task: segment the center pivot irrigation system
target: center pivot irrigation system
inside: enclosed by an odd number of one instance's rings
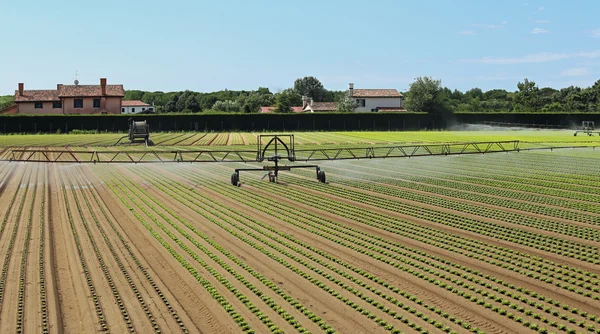
[[[108,150],[104,151],[90,150],[59,150],[37,149],[23,149],[11,148],[8,161],[58,163],[197,163],[222,162],[253,163],[271,162],[273,164],[252,168],[236,168],[231,177],[231,183],[236,186],[240,186],[240,171],[260,171],[267,172],[263,177],[269,176],[269,182],[277,182],[280,171],[288,171],[298,168],[314,168],[319,182],[326,183],[326,174],[318,165],[306,164],[282,165],[281,163],[286,160],[291,163],[321,161],[398,158],[406,158],[426,156],[440,156],[470,154],[478,154],[519,151],[519,141],[498,141],[436,144],[421,144],[386,146],[323,148],[295,149],[294,135],[288,134],[257,135],[257,150],[162,150],[158,148],[151,150]]]

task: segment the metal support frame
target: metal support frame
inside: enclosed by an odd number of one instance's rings
[[[10,148],[9,161],[60,163],[184,163],[220,162],[259,163],[266,160],[274,164],[257,168],[236,168],[231,177],[231,184],[240,186],[240,171],[266,171],[270,182],[277,182],[280,171],[288,171],[299,168],[315,168],[317,179],[323,183],[327,182],[325,172],[317,165],[279,165],[282,160],[293,162],[327,161],[355,159],[365,159],[406,158],[426,156],[439,156],[518,151],[519,141],[501,141],[431,144],[404,145],[339,148],[322,148],[295,150],[294,135],[259,135],[257,139],[257,150],[172,150],[164,151],[156,150],[106,151],[26,149]]]
[[[277,163],[281,160],[287,160],[291,162],[328,161],[336,160],[392,158],[448,155],[479,154],[518,151],[519,141],[505,141],[429,144],[336,148],[295,149],[293,144],[289,145],[273,139],[266,145],[258,144],[258,151],[248,150],[124,150],[115,151],[111,150],[59,150],[10,148],[8,153],[9,161],[60,163],[165,163],[176,162],[191,163],[214,162],[236,162],[247,163],[269,161]],[[274,155],[267,156],[272,145]]]

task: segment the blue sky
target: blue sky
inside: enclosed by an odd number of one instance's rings
[[[476,86],[486,90],[496,88],[516,90],[516,82],[526,77],[535,81],[542,87],[590,86],[600,78],[600,0],[584,0],[573,3],[558,0],[486,1],[482,0],[424,1],[375,0],[371,1],[286,1],[248,0],[194,1],[142,1],[0,0],[2,51],[0,55],[0,94],[12,94],[18,82],[24,82],[27,89],[53,88],[58,83],[72,83],[77,69],[81,84],[95,84],[103,76],[111,83],[123,83],[127,89],[174,91],[188,89],[198,91],[253,89],[262,86],[277,91],[291,86],[296,78],[311,75],[318,77],[328,89],[345,89],[348,82],[354,82],[356,88],[396,88],[404,92],[416,76],[431,76],[441,80],[444,86],[465,90]]]

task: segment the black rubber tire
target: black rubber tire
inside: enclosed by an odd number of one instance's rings
[[[318,180],[322,183],[326,183],[326,176],[324,171],[319,171]]]
[[[320,166],[319,168],[317,165],[316,170],[316,174],[318,180],[319,178]]]
[[[237,173],[233,173],[231,177],[231,181],[232,185],[237,186],[238,186],[239,180],[239,174]]]

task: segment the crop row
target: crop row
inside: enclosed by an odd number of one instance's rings
[[[93,283],[93,280],[86,261],[84,257],[84,253],[75,225],[73,215],[70,208],[65,185],[62,177],[58,176],[61,181],[61,185],[64,203],[67,216],[76,247],[81,266],[82,268],[95,309],[98,320],[102,331],[105,332],[109,332],[109,326],[100,302],[100,298]]]
[[[209,281],[201,276],[196,268],[195,268],[166,241],[125,199],[121,193],[127,194],[115,180],[111,180],[111,183],[106,183],[109,187],[122,203],[164,248],[197,280],[214,299],[216,299],[223,308],[233,319],[240,327],[243,331],[253,333],[254,331],[243,317],[235,311],[233,307],[218,291]],[[247,298],[235,290],[233,286],[229,284],[228,289],[236,291],[238,293],[233,292],[242,302],[245,305],[255,313],[259,311]],[[187,246],[183,245],[184,250],[197,261],[201,260],[197,255],[190,250]],[[171,233],[165,233],[172,239],[178,239]],[[129,199],[136,204],[136,199]],[[149,214],[139,208],[147,215]]]
[[[415,314],[438,328],[448,331],[451,329],[437,320],[431,319],[409,306],[404,304],[393,297],[381,291],[358,278],[339,269],[330,263],[322,260],[299,248],[295,247],[275,236],[258,229],[255,225],[279,233],[276,229],[240,212],[233,213],[222,206],[217,202],[212,202],[202,194],[185,188],[173,182],[167,182],[157,181],[155,176],[148,175],[147,179],[160,189],[199,214],[206,215],[200,210],[205,210],[227,222],[237,229],[310,269],[349,291],[387,313],[396,316],[389,311],[379,303],[367,295],[349,286],[334,276],[323,271],[269,241],[272,240],[310,259],[358,285],[411,313]],[[413,302],[428,310],[444,316],[452,321],[462,325],[463,322],[450,316],[441,309],[418,300],[418,298],[382,280],[376,279],[377,283],[394,293],[406,298],[409,304]],[[219,225],[233,235],[247,243],[255,244],[255,243],[223,225]],[[374,280],[375,276],[369,274],[363,270],[350,266],[352,270],[365,277]],[[335,262],[343,263],[337,258],[322,251],[320,254]],[[235,223],[239,223],[267,237],[267,239],[261,237]],[[244,219],[253,223],[248,225]]]
[[[46,201],[46,196],[47,186],[41,193],[41,202],[39,214],[40,218],[39,225],[40,223],[39,252],[39,276],[40,298],[40,309],[42,324],[42,333],[49,333],[48,314],[48,308],[46,287],[45,262],[45,236],[46,221],[45,217]],[[45,166],[44,171],[43,184],[46,186],[48,169]]]
[[[600,217],[573,210],[586,210],[592,212],[599,210],[595,204],[560,199],[523,192],[519,192],[503,189],[483,186],[424,176],[420,174],[402,177],[400,172],[389,171],[385,173],[394,177],[377,177],[381,179],[385,179],[388,184],[426,192],[436,193],[451,197],[469,200],[518,210],[563,219],[567,219],[585,223],[600,224]],[[366,171],[372,173],[372,170],[353,166],[353,169]]]
[[[288,323],[301,332],[305,332],[299,322],[272,299],[237,272],[205,247],[198,242],[187,232],[163,213],[155,208],[160,207],[166,212],[197,235],[217,249],[223,252],[225,250],[205,235],[195,228],[188,222],[184,220],[162,203],[154,198],[147,195],[142,196],[139,189],[131,180],[129,185],[124,182],[122,182],[126,189],[132,193],[139,196],[138,198],[152,210],[211,259],[217,263],[231,274],[266,303],[270,307],[284,318]],[[316,321],[312,319],[318,318],[299,302],[287,294],[264,276],[260,275],[260,281],[281,296],[295,308],[302,312],[318,324],[322,329],[333,332],[332,328],[320,319]],[[230,259],[254,275],[259,275],[247,265],[232,255],[228,253]],[[222,279],[219,273],[203,262],[202,265],[217,278]],[[270,323],[266,323],[267,326],[274,326]],[[146,200],[147,196],[151,202]]]
[[[353,246],[338,239],[333,239],[324,234],[314,230],[310,231],[340,244],[355,250],[396,267],[414,275],[419,278],[424,279],[439,286],[447,287],[446,284],[425,274],[421,274],[417,271],[406,267],[399,263],[388,260],[378,255]],[[455,288],[450,288],[449,290],[474,302],[481,303],[487,295],[482,299],[472,296]],[[508,303],[504,305],[521,310],[525,314],[526,312],[535,317],[533,310],[528,310],[524,308],[519,308],[518,303]],[[440,277],[445,277],[441,275],[437,271],[429,269],[429,270],[424,266],[416,266],[420,269]],[[458,286],[466,285],[462,282],[463,277],[459,276],[457,279],[452,280],[452,282]],[[498,307],[492,308],[492,310],[502,315],[508,315],[508,312]],[[295,219],[290,216],[286,221],[291,224],[294,224]],[[368,249],[373,249],[373,247],[366,243],[362,243],[362,246]],[[468,290],[479,291],[474,286],[467,285]],[[540,315],[536,316],[544,322],[551,323]],[[383,254],[390,255],[390,253],[383,250]],[[304,222],[299,226],[310,225]],[[248,200],[244,199],[244,203],[248,204]],[[404,263],[413,265],[411,263],[402,261]],[[255,203],[260,207],[261,203]],[[395,257],[396,259],[400,259],[399,257]],[[439,266],[435,268],[443,268]],[[479,304],[483,305],[484,303]]]
[[[389,182],[387,178],[370,176],[365,178],[376,183],[356,181],[352,179],[345,178],[336,174],[336,183],[353,187],[357,189],[370,191],[398,198],[414,201],[428,205],[449,209],[516,224],[558,233],[594,241],[600,241],[600,230],[592,228],[583,227],[530,216],[522,215],[515,213],[487,207],[435,196],[431,196],[419,193],[402,190],[394,187],[388,186]]]
[[[325,186],[296,178],[287,178],[289,183],[315,189],[319,191],[364,204],[411,216],[455,228],[476,233],[481,235],[522,245],[596,264],[600,264],[600,257],[598,248],[554,237],[534,233],[489,222],[485,222],[437,210],[418,207],[391,200],[337,187]]]
[[[534,257],[528,254],[447,233],[438,230],[397,219],[391,219],[383,215],[371,212],[362,208],[359,210],[343,204],[339,204],[332,201],[326,202],[321,198],[309,197],[303,198],[301,194],[289,188],[285,194],[296,195],[294,200],[313,206],[319,205],[320,209],[334,213],[386,231],[407,236],[412,239],[417,238],[430,244],[433,240],[436,246],[508,269],[549,284],[553,284],[564,289],[578,293],[592,298],[591,291],[597,292],[592,285],[598,285],[597,275],[580,269],[576,269],[564,264],[557,264],[540,257]],[[555,280],[563,281],[571,284],[564,284]],[[586,293],[583,289],[589,290]]]
[[[27,220],[24,242],[20,267],[19,278],[18,303],[17,308],[17,318],[16,322],[17,326],[16,331],[18,333],[23,333],[25,297],[25,288],[27,276],[27,267],[29,248],[31,237],[31,233],[35,202],[37,195],[39,173],[36,169],[36,177],[35,177],[32,197],[29,202],[31,204],[29,210]]]
[[[127,280],[128,284],[135,295],[141,307],[151,324],[156,333],[161,333],[160,328],[155,318],[132,279],[107,236],[101,226],[101,224],[92,207],[84,191],[82,191],[81,195],[95,224],[99,230],[105,243],[122,273],[123,277]],[[129,330],[133,331],[133,325],[111,277],[102,258],[92,235],[86,219],[82,216],[83,225],[86,232],[103,271],[112,290],[120,310],[127,324]],[[77,191],[73,191],[73,196],[79,212],[82,212],[81,204]],[[73,186],[75,182],[76,176],[71,172],[69,179]],[[82,184],[78,182],[79,188],[83,189]]]
[[[24,180],[25,174],[29,171],[29,175],[22,194],[19,205],[14,216],[14,225],[3,264],[0,279],[0,307],[3,306],[4,294],[6,287],[8,272],[16,238],[24,205],[26,201],[26,197],[28,193],[31,177],[33,173],[31,168],[27,168],[23,173],[19,182],[19,186],[11,199],[0,229],[0,238],[3,234],[10,216],[9,214],[21,187],[20,186]]]
[[[393,332],[395,329],[393,325],[385,323],[367,310],[337,292],[331,288],[280,258],[266,249],[240,234],[225,226],[201,211],[200,208],[207,210],[206,205],[213,209],[215,208],[209,203],[203,203],[202,207],[198,203],[197,198],[192,199],[189,195],[185,195],[186,191],[185,188],[169,190],[166,185],[158,181],[154,181],[155,177],[148,176],[148,180],[161,190],[176,199],[189,208],[208,219],[234,236],[248,244],[268,256],[327,292],[331,294],[359,312],[372,319],[379,325],[385,327]],[[231,225],[281,253],[324,277],[364,300],[375,307],[396,318],[402,321],[404,319],[394,311],[387,308],[383,304],[376,301],[367,295],[352,287],[344,283],[340,280],[308,263],[268,241],[242,228],[231,220],[235,218],[220,210],[216,212],[211,210],[211,215],[218,217],[223,221]],[[423,316],[425,321],[432,321],[431,324],[436,324],[440,329],[445,328],[445,332],[451,329],[442,323],[429,318],[419,313],[418,317]],[[400,307],[404,307],[408,310],[413,310],[408,306],[406,306],[392,298],[379,292],[379,295],[396,305]],[[360,285],[360,280],[354,278],[353,282]],[[247,218],[258,224],[261,223],[251,218]],[[370,291],[377,291],[373,288],[367,286]],[[179,197],[185,199],[188,203],[181,201]],[[324,262],[319,263],[326,266]],[[441,314],[442,310],[438,310]]]
[[[467,279],[476,282],[481,285],[494,290],[495,291],[503,291],[500,293],[509,295],[517,301],[520,301],[536,307],[540,309],[542,308],[542,305],[528,300],[524,297],[517,294],[513,294],[502,289],[497,287],[491,286],[487,283],[483,284],[481,280],[477,279],[472,276],[466,277],[464,273],[458,279],[458,283],[457,283],[457,279],[453,279],[452,282],[460,286],[462,286],[460,279]],[[375,241],[366,239],[367,243],[357,243],[366,248],[373,250],[375,247],[370,245],[376,244],[379,245],[385,249],[394,249],[387,245],[381,245]],[[450,272],[454,274],[457,272],[439,265],[435,265],[430,262],[426,260],[419,259],[418,257],[411,257],[414,259],[418,259],[423,262],[434,267],[439,269],[443,269]],[[512,308],[517,309],[517,304],[507,302],[503,300],[503,304],[508,305]],[[380,249],[378,252],[389,256],[393,258],[397,258],[395,256],[390,254],[390,253]],[[452,266],[464,269],[469,273],[477,272],[467,268],[460,266],[454,265]],[[533,314],[533,310],[529,310],[519,307],[519,310],[523,310],[521,312]],[[548,307],[543,308],[547,313],[554,312],[559,312]],[[469,286],[469,289],[475,291],[479,293],[479,289]],[[422,266],[418,267],[428,272],[432,272]],[[522,291],[519,287],[512,286],[513,289],[520,289],[519,291]],[[442,261],[447,264],[452,262],[446,261]],[[306,222],[302,222],[302,225],[308,224]],[[497,280],[497,282],[502,282],[501,280]],[[539,319],[543,319],[540,315]],[[292,220],[288,222],[293,223]],[[499,301],[498,298],[497,296],[496,300]],[[485,293],[482,295],[487,296]],[[406,253],[402,254],[406,256]],[[546,323],[547,321],[542,320]],[[484,276],[479,273],[479,275]],[[444,277],[443,275],[440,277]]]
[[[174,308],[171,304],[140,260],[133,251],[126,240],[116,226],[112,218],[101,204],[101,200],[95,191],[92,188],[89,193],[92,200],[97,203],[104,218],[109,224],[113,232],[121,242],[122,247],[126,250],[135,263],[138,269],[144,276],[157,295],[159,296],[169,313],[178,324],[183,334],[189,332]],[[99,224],[95,219],[98,228],[105,239],[107,235],[103,228],[103,224]],[[84,191],[82,195],[87,204],[89,200]],[[126,276],[129,282],[129,275]],[[136,296],[140,299],[136,291]],[[79,187],[82,187],[81,182]],[[111,252],[114,250],[110,248]]]
[[[530,168],[522,165],[513,169],[511,165],[507,163],[497,165],[498,169],[494,169],[489,165],[493,161],[486,161],[485,165],[467,161],[462,163],[462,161],[455,164],[446,164],[434,165],[404,166],[403,170],[411,171],[427,171],[439,177],[442,175],[450,175],[454,180],[478,184],[482,184],[499,187],[532,192],[574,199],[586,200],[587,194],[592,194],[596,195],[600,194],[600,189],[596,187],[597,180],[578,180],[571,175],[559,176],[554,173],[536,170],[533,164]],[[518,185],[530,185],[525,188]],[[598,196],[589,196],[590,200]]]

